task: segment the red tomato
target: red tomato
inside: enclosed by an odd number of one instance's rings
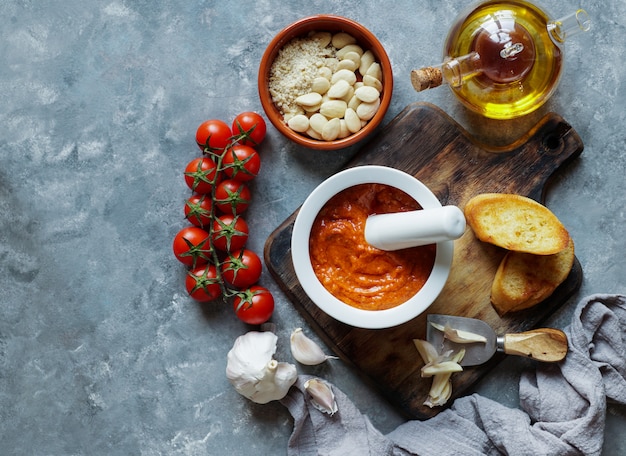
[[[211,258],[211,248],[209,240],[209,233],[201,228],[193,226],[184,228],[176,234],[173,243],[173,248],[174,254],[179,261],[187,266],[194,267],[207,263]]]
[[[234,216],[229,214],[225,214],[214,220],[211,236],[214,247],[225,252],[231,252],[241,250],[247,241],[249,234],[249,229],[247,224],[244,219],[238,216]]]
[[[229,144],[231,142],[232,134],[231,130],[225,122],[213,119],[203,122],[198,128],[196,132],[196,142],[203,153],[216,153],[220,156]]]
[[[271,316],[274,310],[274,299],[269,289],[256,285],[236,295],[233,301],[234,310],[239,319],[246,323],[255,325],[267,322]]]
[[[257,254],[250,250],[246,249],[242,249],[231,253],[227,259],[221,264],[222,277],[225,281],[234,287],[240,289],[246,288],[256,283],[260,278],[262,270],[262,264],[260,259]]]
[[[193,194],[186,202],[184,209],[185,216],[188,221],[194,225],[202,228],[210,225],[211,221],[212,200],[210,195],[200,194]]]
[[[184,175],[187,186],[196,193],[205,194],[211,193],[213,185],[220,181],[216,163],[214,160],[208,157],[199,157],[188,163],[185,169]]]
[[[220,182],[216,188],[214,204],[221,212],[229,214],[240,214],[246,210],[250,203],[251,199],[251,193],[248,187],[243,182],[232,179],[227,179]]]
[[[261,163],[260,157],[256,150],[249,146],[243,145],[236,145],[227,150],[223,156],[222,165],[224,171],[227,176],[234,179],[242,181],[248,181],[253,179],[257,176],[260,169]]]
[[[220,283],[217,277],[217,268],[213,265],[203,265],[188,272],[186,277],[185,284],[188,294],[194,299],[201,302],[208,302],[217,299],[222,293]]]
[[[254,112],[245,112],[236,116],[232,125],[232,131],[237,141],[241,144],[255,146],[259,145],[265,137],[266,133],[266,124],[262,116]]]

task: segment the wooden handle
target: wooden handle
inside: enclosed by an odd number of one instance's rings
[[[543,328],[515,334],[507,334],[504,336],[503,349],[506,354],[522,356],[545,362],[557,362],[564,359],[568,350],[568,344],[567,337],[563,331],[557,329],[547,328]]]

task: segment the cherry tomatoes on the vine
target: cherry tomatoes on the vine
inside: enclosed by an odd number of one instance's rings
[[[179,261],[187,266],[194,267],[208,263],[211,258],[212,254],[208,232],[198,227],[191,226],[181,229],[175,236],[173,242],[173,250],[174,254]]]
[[[251,193],[247,185],[240,181],[232,179],[226,179],[219,183],[215,190],[215,195],[214,205],[222,212],[228,214],[240,214],[244,212],[250,204],[251,198]]]
[[[219,182],[219,175],[217,165],[214,160],[209,157],[199,157],[189,162],[185,169],[184,176],[187,186],[196,193],[205,194],[211,193],[213,185]]]
[[[210,264],[207,264],[188,271],[185,282],[186,289],[189,295],[194,299],[201,302],[206,302],[214,300],[221,296],[222,292],[219,280],[217,277],[217,270],[215,266]]]
[[[232,132],[238,142],[244,145],[257,146],[262,142],[266,134],[266,124],[262,116],[254,112],[243,112],[235,117],[232,126]]]
[[[260,259],[257,254],[250,250],[246,249],[242,249],[231,253],[227,259],[221,265],[222,278],[229,284],[238,289],[244,289],[256,283],[260,278],[262,271],[262,264]]]
[[[211,216],[213,203],[210,195],[200,194],[195,194],[186,200],[184,210],[185,216],[188,221],[194,225],[202,228],[210,225],[212,220]]]
[[[204,122],[199,126],[196,132],[196,142],[203,153],[213,153],[221,155],[223,151],[231,141],[232,137],[232,131],[226,123],[220,120],[212,119]]]
[[[222,160],[222,165],[224,172],[228,177],[241,181],[249,181],[255,178],[259,173],[261,162],[259,155],[255,149],[249,146],[243,145],[236,145],[227,149]]]
[[[215,219],[213,223],[213,228],[211,234],[211,239],[215,248],[225,252],[233,252],[242,249],[246,244],[249,234],[249,229],[248,225],[242,217],[234,215],[226,214]]]
[[[233,306],[236,314],[239,319],[246,323],[256,325],[267,322],[270,318],[274,310],[274,299],[270,291],[262,286],[254,285],[248,289],[235,295],[233,302]]]

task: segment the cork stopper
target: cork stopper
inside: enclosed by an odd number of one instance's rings
[[[411,75],[411,82],[414,88],[418,92],[440,86],[443,80],[442,72],[440,68],[432,67],[426,67],[418,70],[412,70]]]

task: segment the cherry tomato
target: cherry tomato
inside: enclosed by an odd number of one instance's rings
[[[174,254],[179,261],[187,266],[194,267],[207,263],[211,257],[211,249],[209,239],[209,233],[198,227],[193,226],[184,228],[174,236],[173,247]]]
[[[244,289],[256,283],[260,278],[262,270],[262,264],[260,259],[257,254],[250,250],[246,249],[242,249],[231,253],[227,259],[221,264],[222,277],[227,283],[238,289]]]
[[[233,301],[233,306],[236,314],[239,319],[246,323],[255,325],[264,323],[268,321],[274,310],[274,298],[269,290],[261,286],[255,285],[244,291],[237,294]]]
[[[213,185],[219,181],[220,175],[219,177],[217,166],[214,160],[209,157],[199,157],[189,162],[185,169],[184,175],[187,186],[193,191],[200,194],[206,194],[211,193]]]
[[[251,193],[247,185],[240,181],[232,179],[227,179],[220,182],[216,188],[214,204],[221,212],[229,214],[240,214],[246,210],[250,203],[251,199]]]
[[[257,146],[262,142],[266,134],[266,124],[262,116],[254,112],[245,112],[236,116],[232,125],[232,132],[238,142],[244,145]]]
[[[188,272],[185,281],[186,290],[191,297],[196,300],[202,302],[208,302],[216,299],[221,296],[222,290],[217,275],[217,268],[213,265],[208,264],[195,268]]]
[[[232,132],[228,125],[224,121],[212,119],[204,122],[199,126],[196,132],[196,142],[201,150],[206,154],[210,153],[214,153],[221,155],[223,151],[229,144],[231,142]]]
[[[214,219],[211,237],[212,241],[215,248],[225,252],[233,252],[242,249],[246,243],[249,235],[249,229],[247,224],[244,219],[239,216],[234,215],[226,214]]]
[[[260,157],[256,150],[249,146],[243,145],[236,145],[227,150],[223,157],[222,163],[225,174],[231,178],[242,181],[248,181],[254,179],[258,174],[261,164]]]
[[[200,194],[195,194],[187,199],[184,209],[185,216],[188,221],[194,225],[200,227],[208,227],[211,223],[212,200],[210,195]]]

